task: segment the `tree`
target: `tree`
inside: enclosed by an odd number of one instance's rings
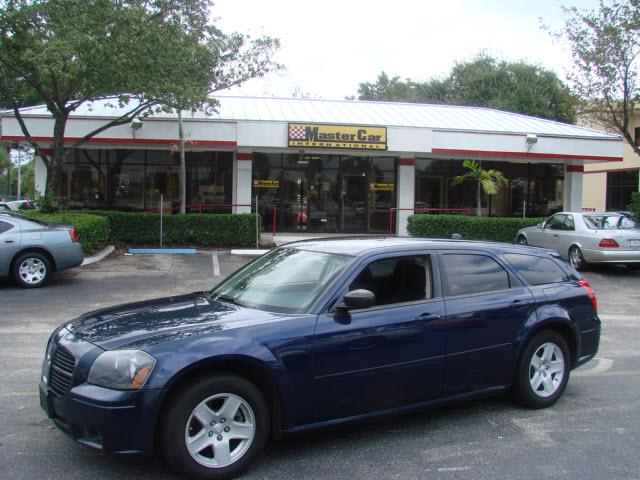
[[[640,147],[635,144],[630,125],[630,120],[640,101],[640,86],[638,82],[638,76],[640,69],[640,0],[617,0],[607,1],[601,0],[598,10],[581,11],[574,7],[563,7],[566,16],[563,32],[551,33],[558,38],[564,38],[570,46],[574,63],[573,72],[568,76],[573,88],[583,101],[580,111],[583,116],[594,123],[621,133],[639,156]]]
[[[477,182],[476,200],[477,202],[477,215],[481,217],[481,193],[483,192],[487,195],[493,195],[497,194],[500,188],[508,185],[508,181],[500,171],[491,169],[487,170],[483,169],[478,161],[474,160],[464,160],[463,166],[470,171],[462,175],[454,177],[451,182],[452,186],[458,185],[467,180],[472,180]]]
[[[578,101],[566,85],[552,72],[541,67],[523,62],[513,62],[499,61],[487,55],[482,54],[468,62],[456,63],[449,75],[443,80],[433,79],[420,83],[408,79],[403,81],[396,77],[390,78],[382,71],[375,83],[364,82],[359,85],[359,98],[363,100],[381,100],[486,107],[525,114],[571,123],[575,122],[575,108]]]
[[[274,67],[271,58],[279,42],[269,37],[250,38],[238,33],[225,34],[210,22],[211,0],[0,0],[0,102],[12,108],[28,142],[39,154],[47,169],[47,183],[45,195],[55,190],[65,155],[108,128],[128,123],[135,117],[147,115],[157,111],[212,109],[218,104],[209,96],[212,92],[232,86],[265,73]],[[112,104],[123,108],[124,113],[117,118],[90,132],[71,146],[64,146],[64,133],[69,116],[87,102],[112,97]],[[54,119],[52,154],[50,159],[43,155],[38,142],[31,135],[20,113],[20,107],[34,97],[41,98]]]

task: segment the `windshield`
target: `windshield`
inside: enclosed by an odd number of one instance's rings
[[[340,272],[354,259],[350,256],[301,250],[293,248],[282,248],[270,252],[244,268],[212,290],[211,295],[215,299],[257,309],[282,313],[305,313],[314,301],[326,288],[336,276]]]
[[[620,229],[625,230],[638,228],[638,225],[631,219],[623,215],[584,215],[585,222],[588,228],[595,230],[616,230]]]

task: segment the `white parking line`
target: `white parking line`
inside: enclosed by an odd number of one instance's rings
[[[212,251],[211,253],[212,263],[213,275],[216,276],[220,276],[221,274],[220,269],[220,265],[218,255],[216,251]]]

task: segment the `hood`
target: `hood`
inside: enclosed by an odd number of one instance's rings
[[[81,316],[65,325],[68,330],[77,336],[104,349],[125,348],[137,348],[170,341],[189,336],[209,334],[245,325],[250,325],[279,318],[284,315],[256,310],[209,299],[204,291],[185,295],[125,304],[90,312]]]

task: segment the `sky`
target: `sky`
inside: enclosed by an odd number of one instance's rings
[[[359,82],[374,81],[383,70],[389,75],[419,81],[445,77],[456,62],[470,60],[482,51],[501,60],[515,61],[524,60],[554,71],[564,80],[571,65],[570,51],[541,28],[542,21],[553,30],[560,30],[563,24],[561,5],[577,7],[581,9],[596,9],[599,0],[423,0],[216,0],[213,13],[220,28],[226,32],[235,31],[257,35],[265,34],[281,39],[281,48],[274,59],[286,69],[252,81],[228,92],[235,95],[288,97],[299,95],[315,98],[340,99],[357,94]]]

